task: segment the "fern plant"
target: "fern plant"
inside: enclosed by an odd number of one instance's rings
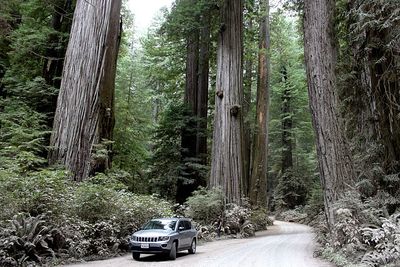
[[[0,251],[2,251],[10,257],[7,258],[0,258],[0,265],[7,261],[12,261],[19,266],[26,266],[29,261],[42,262],[43,257],[49,257],[47,256],[55,257],[55,253],[49,246],[48,242],[52,242],[52,237],[50,231],[51,229],[45,225],[44,215],[33,217],[21,213],[14,216],[10,223],[9,228],[4,229],[0,238]]]
[[[362,261],[365,264],[372,267],[391,263],[400,260],[400,213],[391,215],[389,218],[381,218],[382,226],[374,226],[366,227],[362,229],[362,235],[365,243],[370,246],[370,250],[363,256]]]

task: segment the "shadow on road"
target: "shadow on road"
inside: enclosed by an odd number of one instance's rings
[[[143,262],[162,262],[169,261],[168,256],[164,255],[155,255],[149,254],[151,255],[142,254],[140,260],[138,261]],[[177,257],[176,260],[183,259],[190,256],[190,254],[186,253],[177,253]]]

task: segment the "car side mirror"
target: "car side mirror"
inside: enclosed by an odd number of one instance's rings
[[[177,228],[179,229],[177,230],[181,231],[185,229],[183,226],[181,226]]]

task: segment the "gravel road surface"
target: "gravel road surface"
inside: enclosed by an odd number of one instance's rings
[[[175,261],[171,261],[152,255],[142,255],[140,261],[134,261],[130,254],[120,257],[107,260],[67,265],[64,267],[127,267],[132,266],[161,267],[169,266],[180,267],[190,267],[194,266],[199,267],[332,267],[334,266],[313,257],[314,243],[314,235],[311,231],[310,227],[298,224],[276,221],[273,226],[269,227],[268,231],[258,232],[256,237],[248,239],[239,239],[223,240],[206,243],[198,246],[196,254],[190,255],[186,252],[178,253],[178,257]]]

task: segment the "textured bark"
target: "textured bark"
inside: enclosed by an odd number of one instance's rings
[[[188,109],[187,115],[191,117],[191,119],[187,120],[182,130],[181,141],[182,153],[181,151],[182,158],[184,162],[192,161],[195,158],[197,158],[197,121],[193,118],[197,118],[198,98],[198,86],[199,58],[199,29],[194,29],[187,35],[186,40],[187,45],[186,48],[186,75],[185,94],[184,101]],[[190,166],[185,166],[184,170],[180,173],[186,180],[179,179],[177,183],[176,200],[179,203],[184,203],[191,194],[200,184],[198,173]],[[196,6],[198,0],[187,0],[191,5]],[[197,15],[192,18],[197,21]]]
[[[199,119],[198,125],[197,142],[196,154],[202,159],[202,163],[205,164],[207,163],[207,122],[208,100],[209,74],[210,45],[210,14],[203,14],[201,19],[201,23],[202,27],[200,31],[200,44],[199,67],[198,89],[197,106],[197,115]]]
[[[198,76],[199,54],[199,34],[197,30],[193,30],[187,38],[187,47],[186,70],[186,81],[184,102],[189,107],[190,116],[197,116],[197,111],[198,83]],[[190,125],[186,125],[185,129],[183,129],[182,136],[182,141],[183,157],[196,157],[196,149],[197,137],[194,122],[190,121]],[[193,5],[196,5],[196,0],[192,0]]]
[[[267,166],[268,144],[268,129],[269,107],[269,86],[270,64],[270,36],[269,13],[269,0],[262,0],[260,4],[262,16],[262,20],[260,24],[260,31],[259,50],[258,69],[257,96],[256,119],[256,128],[254,136],[252,171],[250,181],[250,191],[249,193],[250,201],[253,205],[261,207],[267,207]]]
[[[240,203],[241,199],[241,180],[243,176],[243,112],[242,108],[243,104],[242,69],[242,38],[243,4],[241,0],[225,0],[222,7],[220,8],[222,22],[220,30],[217,54],[217,76],[213,138],[211,171],[210,182],[210,187],[221,187],[225,195],[227,202],[233,202]]]
[[[320,175],[321,182],[324,193],[325,212],[326,214],[328,225],[331,229],[335,222],[335,215],[333,204],[346,189],[348,185],[353,183],[354,175],[353,167],[343,132],[343,128],[338,117],[338,102],[336,92],[336,81],[335,70],[337,58],[336,52],[334,32],[334,20],[335,0],[305,0],[305,10],[304,25],[305,57],[307,70],[308,86],[313,125],[315,132]]]
[[[243,104],[244,120],[244,168],[243,187],[243,191],[247,197],[249,193],[249,188],[251,168],[251,162],[252,140],[251,141],[252,133],[251,128],[250,121],[248,117],[250,111],[251,101],[251,93],[253,82],[253,68],[254,64],[253,59],[253,52],[251,48],[245,51],[246,58],[244,64],[244,100]],[[253,16],[255,0],[252,0],[248,2],[247,10],[250,15],[247,22],[246,32],[250,37],[251,41],[255,40],[253,32],[254,31],[253,20]]]
[[[111,166],[111,157],[104,158],[92,157],[96,150],[96,146],[104,140],[112,140],[112,132],[114,124],[114,91],[116,64],[118,49],[118,39],[120,31],[120,16],[121,0],[78,0],[76,5],[70,39],[66,54],[60,91],[51,139],[52,150],[49,155],[49,162],[53,164],[58,163],[64,165],[72,174],[72,180],[81,181],[96,171],[101,171]]]

